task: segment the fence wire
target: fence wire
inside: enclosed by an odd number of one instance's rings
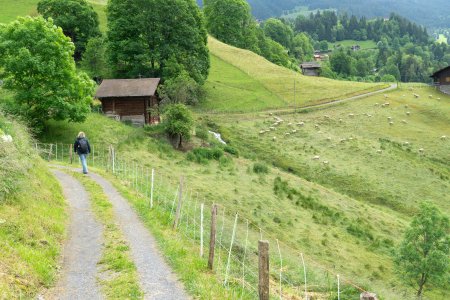
[[[259,268],[258,259],[258,242],[263,239],[269,241],[270,289],[270,299],[338,299],[345,286],[350,286],[361,292],[366,291],[350,280],[335,272],[327,269],[310,260],[306,254],[282,242],[244,216],[238,214],[232,209],[220,204],[215,204],[217,208],[217,221],[216,225],[215,254],[213,264],[216,277],[225,287],[232,290],[235,299],[258,299]],[[200,199],[198,191],[190,189],[188,184],[180,185],[180,181],[171,175],[161,173],[154,169],[143,167],[138,161],[123,159],[111,145],[92,145],[90,154],[87,159],[89,165],[110,172],[124,184],[139,195],[148,205],[149,209],[157,209],[166,215],[170,226],[175,222],[178,203],[181,198],[181,206],[176,230],[199,248],[198,255],[207,260],[209,252],[212,210],[208,204],[214,202]],[[36,143],[35,147],[43,159],[65,163],[78,163],[78,156],[73,153],[73,144],[48,144]]]

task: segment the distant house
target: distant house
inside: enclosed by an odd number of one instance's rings
[[[359,51],[361,49],[360,45],[352,45],[351,48],[352,51]]]
[[[98,88],[95,96],[102,102],[102,110],[105,115],[122,121],[128,121],[135,125],[154,124],[159,123],[160,119],[158,111],[158,98],[156,94],[157,88],[161,78],[144,78],[140,79],[105,79]]]
[[[300,65],[302,72],[302,74],[308,76],[319,76],[321,67],[319,63],[315,62],[305,62],[301,64]]]
[[[448,94],[450,94],[450,66],[447,67],[437,71],[429,77],[433,77],[434,82],[439,88],[441,92]]]

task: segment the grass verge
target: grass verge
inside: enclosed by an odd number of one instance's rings
[[[104,245],[102,257],[99,263],[101,272],[99,280],[104,295],[109,299],[143,299],[143,293],[140,288],[135,264],[130,257],[130,252],[129,247],[124,239],[123,234],[114,222],[114,214],[112,205],[108,200],[101,187],[90,178],[76,172],[69,172],[81,182],[87,191],[91,200],[93,210],[98,220],[103,224],[104,230]]]

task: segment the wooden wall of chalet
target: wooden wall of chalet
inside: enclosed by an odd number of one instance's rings
[[[450,85],[450,69],[449,69],[442,71],[439,75],[439,84],[444,85]]]
[[[150,97],[124,97],[104,98],[100,99],[102,105],[102,109],[103,113],[117,115],[121,117],[121,119],[126,119],[130,117],[142,116],[146,123],[154,123],[155,121],[159,121],[159,116],[152,116],[147,112],[147,108],[154,107],[158,105],[157,97],[154,96]]]

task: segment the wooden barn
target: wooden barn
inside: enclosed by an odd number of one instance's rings
[[[306,62],[299,65],[302,71],[302,74],[308,76],[320,76],[320,71],[321,67],[319,63],[315,62]]]
[[[437,85],[441,92],[445,93],[450,95],[450,66],[447,67],[437,71],[429,77],[432,77],[434,81],[435,84]]]
[[[95,96],[101,101],[103,113],[107,116],[118,120],[131,122],[134,125],[155,124],[160,122],[158,110],[158,98],[156,92],[161,78],[144,78],[140,79],[104,79],[97,91]]]

